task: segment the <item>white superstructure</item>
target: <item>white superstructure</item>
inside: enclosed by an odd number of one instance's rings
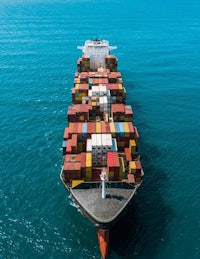
[[[81,50],[82,50],[83,54],[88,56],[89,59],[90,57],[90,67],[91,69],[95,69],[99,67],[105,67],[105,57],[107,54],[108,56],[110,51],[115,49],[118,47],[114,46],[110,46],[108,41],[106,40],[89,40],[85,41],[85,46],[78,46],[77,48]]]

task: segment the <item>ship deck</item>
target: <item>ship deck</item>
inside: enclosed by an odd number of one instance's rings
[[[107,224],[111,223],[115,220],[128,204],[134,195],[136,191],[137,187],[123,182],[111,182],[107,183],[107,191],[106,198],[102,199],[101,183],[98,182],[94,183],[83,183],[74,188],[71,188],[70,192],[78,205],[81,207],[83,212],[87,214],[91,219],[91,220],[97,224]]]

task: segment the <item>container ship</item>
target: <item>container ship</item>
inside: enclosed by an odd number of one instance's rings
[[[83,46],[77,46],[82,51],[82,55],[77,62],[77,72],[75,72],[73,89],[71,90],[72,100],[72,105],[68,107],[67,116],[68,125],[64,130],[63,143],[62,147],[63,151],[63,164],[60,176],[64,185],[70,193],[70,195],[82,214],[86,217],[96,226],[99,245],[102,258],[107,258],[109,250],[109,231],[119,218],[125,213],[126,209],[132,200],[139,186],[141,185],[144,173],[142,168],[138,151],[138,141],[139,137],[137,129],[133,123],[133,111],[131,106],[126,104],[126,90],[123,84],[121,74],[117,69],[118,61],[115,56],[109,53],[118,47],[110,46],[108,40],[96,40],[87,40]]]

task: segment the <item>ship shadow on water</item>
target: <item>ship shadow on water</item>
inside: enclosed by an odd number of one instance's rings
[[[126,213],[116,224],[110,231],[110,258],[117,258],[116,255],[120,258],[155,258],[158,249],[165,245],[165,232],[168,222],[172,220],[173,215],[171,209],[164,202],[162,195],[167,187],[167,178],[165,172],[157,167],[157,165],[153,164],[154,159],[159,157],[159,152],[157,148],[149,145],[143,142],[139,144],[143,154],[141,158],[145,175],[144,181],[142,185],[139,189]]]

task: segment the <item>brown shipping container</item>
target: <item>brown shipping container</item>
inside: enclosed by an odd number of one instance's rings
[[[74,179],[80,179],[80,175],[81,163],[79,162],[65,162],[64,164],[64,168],[63,170],[65,181],[68,181]]]

